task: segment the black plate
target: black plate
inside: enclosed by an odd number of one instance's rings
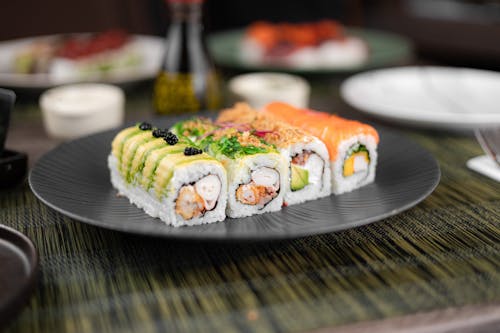
[[[36,284],[36,279],[38,268],[38,259],[36,251],[31,241],[21,233],[13,229],[0,225],[0,330],[18,313],[27,302]]]
[[[37,197],[49,206],[58,211],[82,222],[110,229],[133,233],[184,239],[257,240],[285,239],[337,231],[366,224],[394,215],[415,205],[429,195],[438,184],[440,176],[439,168],[433,156],[421,147],[407,139],[388,130],[379,129],[381,140],[379,147],[379,159],[376,178],[374,183],[353,192],[287,207],[278,212],[237,219],[227,219],[223,222],[200,226],[175,228],[165,225],[158,219],[151,218],[123,197],[117,197],[116,191],[111,185],[107,162],[111,142],[117,131],[113,130],[80,139],[61,145],[41,158],[32,171],[29,179],[31,188]]]

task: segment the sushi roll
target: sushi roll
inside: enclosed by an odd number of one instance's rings
[[[377,147],[379,140],[378,133],[372,126],[325,113],[304,109],[298,109],[290,105],[279,102],[269,104],[263,108],[262,112],[273,116],[288,123],[301,128],[316,136],[324,142],[328,150],[330,158],[332,186],[332,193],[339,194],[351,191],[373,182],[375,178],[377,159]]]
[[[128,198],[130,202],[143,209],[148,215],[159,218],[167,224],[175,226],[196,225],[221,221],[225,219],[225,211],[227,203],[227,174],[222,164],[212,157],[186,142],[179,141],[174,134],[165,130],[153,129],[147,123],[142,124],[124,129],[117,134],[112,142],[112,149],[108,159],[108,166],[110,170],[111,182],[120,194]]]
[[[276,146],[278,150],[286,161],[290,176],[283,185],[285,193],[285,205],[292,205],[330,195],[331,191],[331,175],[328,151],[325,145],[322,141],[299,128],[278,120],[270,115],[258,112],[245,103],[237,103],[233,108],[224,110],[219,115],[217,122],[222,126],[226,124],[248,125],[256,136],[262,137],[267,142]]]
[[[219,126],[207,119],[197,118],[176,123],[171,130],[183,138],[193,141],[196,145],[221,162],[226,168],[228,175],[228,194],[226,214],[230,217],[236,218],[280,210],[283,204],[284,192],[282,188],[288,177],[288,170],[285,162],[275,148],[267,143],[261,138],[254,135],[244,127],[226,126]]]

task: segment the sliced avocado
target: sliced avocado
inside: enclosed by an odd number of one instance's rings
[[[174,154],[179,153],[183,151],[185,147],[184,145],[177,145],[173,146],[167,146],[150,152],[147,157],[142,170],[142,175],[141,184],[145,189],[149,189],[153,181],[153,177],[155,173],[156,169],[164,157],[170,154]]]
[[[151,134],[151,132],[147,131],[143,131],[143,132],[135,135],[129,139],[123,144],[120,170],[123,177],[127,179],[128,175],[130,171],[131,164],[136,152],[137,148],[146,142],[151,141],[155,139]]]
[[[303,189],[305,186],[309,184],[309,171],[297,165],[293,164],[291,166],[291,190],[293,191],[297,191]]]
[[[129,137],[141,132],[135,125],[134,127],[130,127],[123,130],[118,133],[113,140],[112,145],[112,153],[120,162],[121,158],[122,150],[124,144]]]
[[[165,146],[165,142],[162,137],[154,140],[139,146],[136,151],[135,155],[130,168],[130,171],[127,178],[127,182],[132,182],[134,176],[143,169],[146,160],[150,152],[161,148]]]
[[[155,192],[158,198],[160,198],[164,192],[173,175],[175,168],[183,165],[202,160],[214,160],[206,154],[201,154],[190,156],[186,156],[182,151],[181,153],[171,154],[162,159],[155,171],[154,176],[154,186]]]

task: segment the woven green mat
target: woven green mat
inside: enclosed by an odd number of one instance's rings
[[[0,193],[0,220],[26,234],[34,241],[40,255],[41,273],[35,294],[30,304],[10,326],[7,332],[95,332],[100,331],[139,332],[156,331],[249,332],[266,331],[291,332],[469,304],[500,301],[500,185],[465,168],[465,160],[482,152],[472,138],[412,134],[414,138],[437,156],[442,170],[441,183],[433,194],[416,207],[401,214],[367,226],[336,233],[271,244],[207,244],[140,237],[96,228],[71,220],[43,205],[31,193],[27,186]]]

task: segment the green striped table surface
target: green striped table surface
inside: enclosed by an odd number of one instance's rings
[[[442,181],[433,194],[417,206],[401,214],[370,225],[341,232],[276,243],[224,244],[183,242],[141,237],[105,230],[79,223],[52,210],[37,200],[26,185],[0,193],[0,221],[30,236],[39,251],[41,270],[36,291],[30,303],[8,328],[7,332],[95,332],[102,331],[137,332],[159,331],[248,332],[293,332],[317,329],[454,307],[500,302],[500,185],[465,168],[466,160],[483,152],[473,138],[446,134],[409,132],[411,137],[436,155],[442,171]]]

